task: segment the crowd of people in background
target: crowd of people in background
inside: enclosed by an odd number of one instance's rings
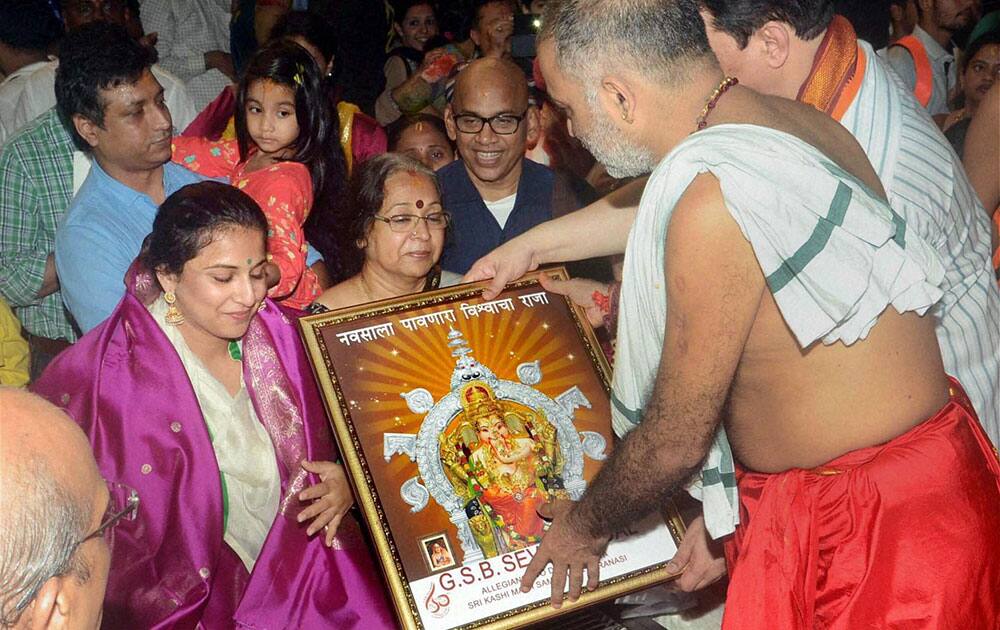
[[[487,279],[486,297],[541,264],[567,264],[572,280],[542,282],[585,308],[615,366],[613,425],[622,441],[580,502],[557,513],[525,580],[553,563],[553,604],[578,598],[609,538],[694,478],[703,508],[690,524],[674,563],[685,575],[643,599],[669,628],[878,627],[908,597],[924,600],[925,627],[994,628],[1000,606],[1000,467],[995,446],[1000,440],[1000,8],[990,0],[387,0],[3,0],[0,4],[0,386],[0,489],[14,516],[0,528],[0,627],[46,627],[45,622],[120,627],[396,627],[360,523],[349,510],[354,500],[294,321],[297,317]],[[882,517],[897,536],[915,518],[955,529],[922,554],[870,563]],[[951,499],[888,483],[914,451]],[[783,519],[810,524],[794,555],[780,541]],[[931,581],[924,567],[959,562],[978,566]],[[723,607],[703,590],[721,579],[730,585]],[[846,526],[835,512],[848,501],[858,526]],[[865,484],[834,484],[867,465]],[[843,417],[846,392],[863,421]],[[691,605],[703,615],[694,621],[673,614]],[[948,440],[950,460],[927,444]],[[844,578],[844,563],[866,567]],[[788,556],[779,571],[768,555]],[[819,429],[788,421],[809,417]]]

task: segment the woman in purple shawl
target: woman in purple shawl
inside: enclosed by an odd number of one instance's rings
[[[34,389],[67,411],[86,431],[104,476],[136,487],[142,500],[138,516],[117,529],[105,606],[106,628],[374,628],[396,625],[358,524],[347,511],[354,500],[337,457],[323,408],[291,317],[265,297],[265,219],[256,203],[237,189],[209,181],[185,187],[168,198],[161,207],[143,252],[126,277],[127,294],[111,316],[51,364]]]

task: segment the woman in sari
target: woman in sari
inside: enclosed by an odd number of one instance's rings
[[[106,626],[125,628],[233,628],[393,627],[394,623],[358,523],[346,513],[353,500],[337,456],[314,381],[290,316],[265,296],[265,219],[258,205],[243,192],[216,182],[203,182],[180,189],[162,204],[141,255],[126,276],[127,293],[113,314],[49,366],[34,390],[65,409],[87,433],[103,475],[137,488],[143,504],[137,518],[117,528],[104,615]]]

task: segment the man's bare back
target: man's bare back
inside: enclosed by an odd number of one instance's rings
[[[818,342],[802,350],[784,322],[773,297],[765,292],[743,351],[730,392],[725,423],[735,454],[744,466],[762,472],[777,472],[793,468],[813,468],[852,450],[883,443],[903,433],[934,414],[948,400],[948,385],[930,316],[921,317],[912,312],[901,315],[887,307],[866,339],[847,346],[840,342],[827,346]],[[728,105],[712,123],[744,123],[769,127],[795,136],[812,145],[884,198],[884,190],[864,153],[851,134],[836,121],[812,108],[789,100],[759,95],[748,90],[735,90]]]

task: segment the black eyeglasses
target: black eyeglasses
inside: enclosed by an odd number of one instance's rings
[[[113,542],[113,531],[116,525],[122,520],[134,520],[137,514],[140,499],[136,490],[124,484],[110,482],[106,482],[109,490],[109,501],[103,518],[98,528],[78,542],[77,547],[94,538],[103,536],[110,548]]]
[[[458,130],[463,133],[470,134],[479,133],[487,123],[495,134],[502,135],[509,135],[515,133],[526,116],[527,108],[519,115],[503,113],[487,118],[468,113],[463,113],[452,116]]]
[[[403,233],[415,231],[418,225],[420,220],[425,221],[429,230],[444,230],[448,225],[450,221],[450,216],[445,212],[435,212],[424,216],[409,214],[399,214],[387,217],[376,215],[372,218],[387,223],[392,232]]]

